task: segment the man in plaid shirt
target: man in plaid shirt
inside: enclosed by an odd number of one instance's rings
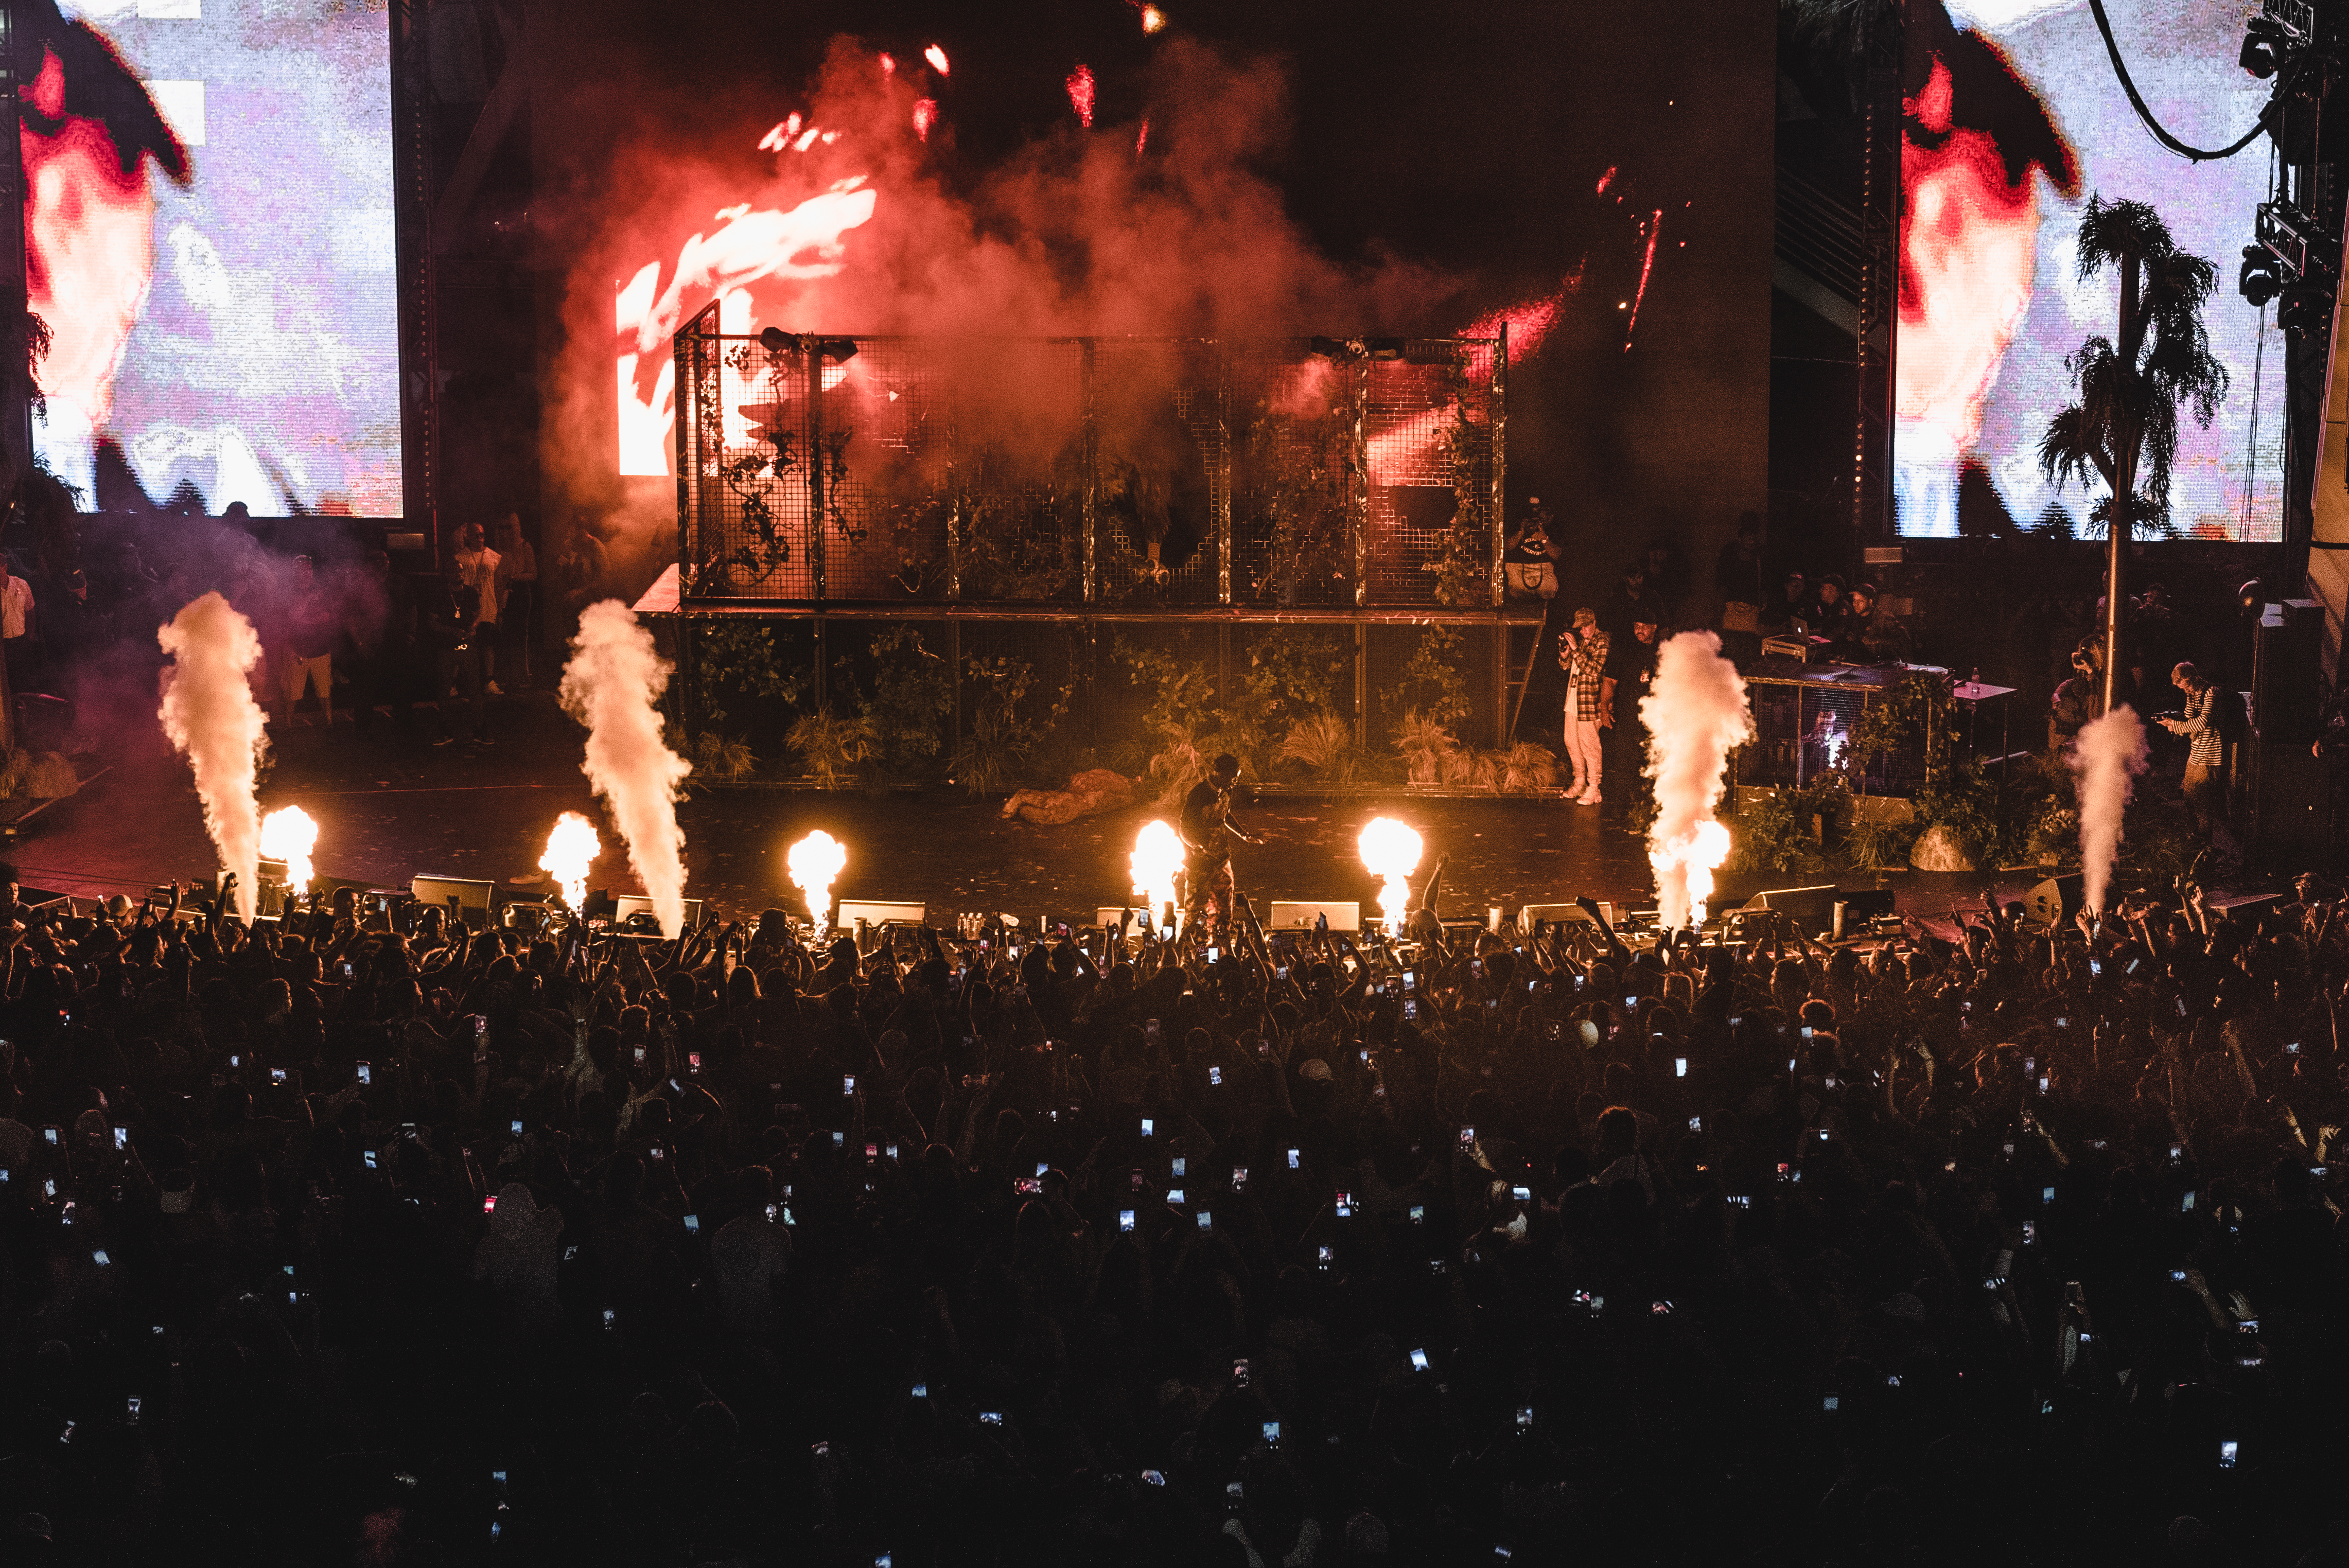
[[[2180,662],[2173,669],[2172,683],[2186,695],[2182,717],[2159,720],[2171,733],[2191,737],[2183,781],[2184,796],[2199,824],[2205,831],[2224,820],[2228,787],[2224,734],[2217,706],[2221,694],[2214,685],[2201,676],[2192,662]]]
[[[1604,699],[1603,684],[1610,641],[1592,608],[1577,609],[1571,628],[1559,638],[1559,663],[1569,677],[1570,688],[1565,710],[1565,740],[1574,774],[1568,791],[1580,805],[1599,805],[1602,757],[1599,731]]]

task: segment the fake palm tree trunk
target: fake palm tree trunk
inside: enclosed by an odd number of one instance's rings
[[[2108,536],[2102,710],[2109,713],[2117,702],[2127,615],[2127,571],[2140,436],[2133,411],[2142,389],[2131,384],[2116,412],[2111,477],[2114,498]],[[2127,382],[2133,383],[2144,331],[2142,257],[2131,253],[2121,258],[2120,361]]]
[[[2217,280],[2211,263],[2178,250],[2158,215],[2145,203],[2091,198],[2081,218],[2077,275],[2084,284],[2111,264],[2120,274],[2119,324],[2116,341],[2092,335],[2067,362],[2079,400],[2055,414],[2040,443],[2040,466],[2053,482],[2104,480],[2111,494],[2089,514],[2105,521],[2108,544],[2102,704],[2109,711],[2121,691],[2127,610],[2127,552],[2139,518],[2167,529],[2169,476],[2177,450],[2180,404],[2207,429],[2227,391],[2227,371],[2210,354],[2200,312]]]

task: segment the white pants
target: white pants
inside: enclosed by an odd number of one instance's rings
[[[1573,770],[1573,781],[1568,791],[1577,794],[1599,790],[1602,771],[1600,727],[1596,719],[1584,720],[1568,717],[1565,727],[1567,748]]]

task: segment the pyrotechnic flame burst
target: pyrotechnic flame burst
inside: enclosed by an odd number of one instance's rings
[[[930,66],[942,76],[950,75],[950,68],[947,56],[940,46],[934,44],[926,48],[924,57]]]
[[[286,880],[289,892],[296,899],[305,894],[314,873],[311,853],[318,836],[318,825],[299,807],[289,806],[265,815],[261,825],[260,855],[265,859],[285,861],[287,868]]]
[[[584,909],[589,869],[601,851],[600,838],[591,821],[579,812],[562,812],[551,831],[538,867],[553,875],[559,884],[565,903],[574,913]]]
[[[1650,694],[1640,701],[1640,717],[1650,733],[1645,774],[1654,781],[1657,813],[1649,830],[1649,854],[1656,874],[1660,924],[1668,931],[1702,924],[1713,884],[1713,873],[1730,853],[1732,838],[1713,815],[1725,789],[1729,754],[1753,737],[1753,722],[1743,681],[1732,662],[1721,655],[1719,635],[1708,630],[1681,633],[1661,645]]]
[[[1366,868],[1381,879],[1381,903],[1382,916],[1391,934],[1401,932],[1409,896],[1408,878],[1419,864],[1423,851],[1422,836],[1409,826],[1391,819],[1378,817],[1366,825],[1359,840],[1359,852]]]
[[[1145,35],[1158,33],[1165,26],[1167,19],[1164,13],[1155,5],[1144,4],[1141,8],[1141,25]]]
[[[1090,67],[1081,62],[1068,77],[1065,83],[1068,95],[1083,128],[1089,129],[1092,127],[1096,98],[1095,81]]]
[[[846,848],[827,832],[816,830],[790,848],[787,863],[792,883],[803,892],[812,921],[819,929],[830,926],[830,886],[845,864]]]
[[[1177,832],[1164,820],[1152,820],[1141,829],[1129,861],[1134,895],[1147,903],[1153,924],[1160,921],[1168,906],[1177,903],[1176,877],[1185,861],[1185,850]]]
[[[1660,886],[1684,887],[1690,925],[1701,925],[1707,917],[1707,904],[1714,885],[1713,873],[1727,858],[1733,847],[1729,830],[1716,820],[1708,819],[1699,823],[1692,832],[1661,845],[1651,844],[1650,859]]]

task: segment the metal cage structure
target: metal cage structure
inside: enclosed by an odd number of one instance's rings
[[[675,336],[679,586],[685,610],[750,604],[781,612],[1017,610],[1487,613],[1500,607],[1507,339],[926,338],[725,334],[713,303]]]
[[[756,616],[812,624],[821,651],[827,621],[943,621],[958,660],[962,623],[1071,624],[1089,641],[1106,624],[1216,624],[1225,665],[1236,627],[1277,623],[1353,627],[1357,733],[1368,725],[1373,627],[1470,626],[1495,734],[1506,734],[1511,690],[1540,605],[1506,603],[1503,564],[1508,338],[963,338],[727,333],[713,302],[674,336],[679,629],[716,617]],[[821,699],[826,660],[819,651],[812,673]]]
[[[1922,737],[1911,748],[1861,757],[1848,749],[1856,720],[1870,706],[1892,699],[1909,675],[1921,672],[1946,680],[1949,672],[1933,665],[1807,665],[1768,658],[1746,673],[1744,679],[1755,724],[1755,738],[1732,755],[1734,783],[1741,787],[1800,788],[1828,773],[1842,774],[1857,794],[1899,797],[1912,796],[1924,780],[1924,759],[1930,739]]]

